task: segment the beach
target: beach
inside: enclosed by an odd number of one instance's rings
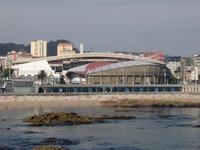
[[[18,96],[14,95],[0,96],[0,107],[1,109],[24,108],[35,108],[44,107],[48,108],[71,107],[104,106],[118,106],[115,104],[119,104],[119,106],[130,106],[140,107],[145,106],[143,107],[153,106],[159,104],[164,107],[165,105],[166,104],[170,106],[174,104],[186,107],[200,107],[200,95],[188,94],[178,93],[168,94],[170,93],[162,94],[158,93],[160,94],[112,94],[90,95],[22,95]],[[129,104],[131,105],[126,105]]]

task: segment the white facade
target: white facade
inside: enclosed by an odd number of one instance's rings
[[[198,69],[199,68],[195,67],[192,69],[191,76],[192,81],[197,81],[198,79]]]
[[[198,68],[197,67],[189,66],[191,67],[187,67],[186,70],[185,81],[189,82],[193,81],[197,81],[198,79]]]
[[[180,78],[180,76],[178,76],[178,74],[176,72],[179,67],[181,67],[181,62],[179,61],[171,61],[166,64],[166,65],[170,70],[173,75],[175,76],[173,77]]]
[[[200,73],[200,55],[194,55],[192,59],[193,59],[194,67],[197,67],[198,69],[199,75]]]
[[[29,76],[27,75],[33,76],[38,75],[38,73],[42,70],[44,70],[47,74],[48,76],[54,74],[54,72],[51,68],[47,61],[48,60],[40,60],[42,61],[38,61],[27,63],[16,65],[15,65],[11,68],[14,69],[16,74],[16,76]]]
[[[39,40],[34,40],[36,41],[32,41],[31,44],[31,55],[34,57],[46,57],[47,55],[47,41]]]
[[[76,52],[73,50],[73,46],[72,43],[59,43],[57,46],[57,56],[61,56],[70,54],[74,54]]]

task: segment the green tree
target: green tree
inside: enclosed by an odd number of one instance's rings
[[[8,68],[4,70],[3,73],[3,77],[6,78],[10,77],[14,72],[14,71],[15,70],[11,69]]]
[[[43,70],[41,70],[38,74],[38,79],[42,81],[40,82],[43,83],[43,82],[47,77],[47,73]]]
[[[65,76],[63,75],[61,75],[60,80],[60,84],[66,84],[65,79],[64,80]]]

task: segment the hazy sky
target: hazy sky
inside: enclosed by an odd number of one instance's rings
[[[65,39],[72,41],[77,48],[82,40],[85,44],[85,48],[89,50],[104,51],[112,50],[125,51],[154,51],[163,50],[166,54],[181,55],[192,55],[196,53],[200,53],[200,0],[0,0],[0,43],[4,42],[14,42],[28,44],[31,40],[38,39],[48,40]]]

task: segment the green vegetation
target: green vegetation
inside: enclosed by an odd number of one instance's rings
[[[92,122],[92,118],[88,116],[81,116],[75,113],[61,113],[63,112],[57,113],[53,113],[53,112],[51,113],[47,113],[40,115],[38,115],[30,116],[24,119],[25,122],[30,123],[33,125],[39,126],[43,125],[45,126],[60,125],[64,125],[66,124],[71,125],[84,124],[88,124]]]
[[[28,49],[28,46],[26,46],[23,44],[7,43],[0,43],[0,55],[2,56],[6,56],[8,52],[13,51],[11,50],[21,51],[25,51],[30,52],[30,49]]]
[[[135,116],[121,116],[113,115],[115,116],[104,115],[97,117],[93,117],[85,115],[79,115],[75,113],[68,113],[60,112],[56,113],[52,112],[50,113],[46,113],[41,115],[37,115],[29,116],[24,119],[25,122],[30,123],[30,125],[35,126],[48,126],[65,125],[74,125],[85,124],[89,124],[99,122],[104,122],[105,120],[112,119],[117,119],[124,120],[131,119],[135,119]]]
[[[12,51],[13,50],[18,51],[16,52],[20,51],[23,51],[30,52],[30,44],[26,45],[22,44],[10,43],[0,43],[0,56],[6,56],[8,52]],[[71,42],[69,40],[59,39],[60,40],[53,41],[49,41],[47,44],[47,50],[48,48],[47,55],[49,56],[53,56],[57,55],[57,45],[62,42],[67,42],[67,43]],[[74,48],[75,51],[78,52],[77,48]]]
[[[47,77],[47,73],[43,70],[41,70],[38,75],[38,79],[41,80],[42,84],[43,82]]]
[[[66,84],[65,79],[64,80],[65,76],[63,75],[61,75],[60,80],[60,84]]]
[[[173,76],[169,79],[169,84],[178,84],[178,79]]]
[[[14,71],[15,70],[11,69],[8,68],[3,71],[3,76],[4,78],[8,78],[10,75],[11,77],[14,72]]]

